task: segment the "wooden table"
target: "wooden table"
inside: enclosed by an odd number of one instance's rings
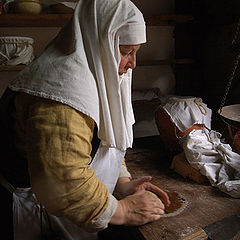
[[[129,170],[134,178],[146,175],[151,175],[153,178],[152,182],[164,190],[173,191],[179,193],[188,203],[187,207],[177,216],[163,218],[155,222],[139,227],[133,227],[111,226],[101,235],[100,239],[109,240],[107,239],[142,240],[176,240],[180,239],[194,231],[198,228],[203,227],[229,216],[240,213],[240,199],[235,199],[221,192],[216,188],[212,187],[209,183],[203,184],[199,184],[187,179],[185,179],[170,169],[171,160],[173,156],[165,152],[161,146],[147,148],[141,147],[135,147],[127,152],[126,161]]]

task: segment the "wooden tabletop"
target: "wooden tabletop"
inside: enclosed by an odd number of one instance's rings
[[[187,205],[183,211],[177,215],[163,218],[155,222],[139,227],[122,227],[110,226],[108,230],[106,230],[107,235],[100,239],[115,239],[160,240],[178,240],[193,232],[198,228],[202,228],[210,224],[229,216],[240,213],[240,199],[235,199],[221,192],[216,188],[212,187],[210,183],[200,184],[196,183],[191,180],[185,179],[170,169],[170,166],[173,155],[165,152],[164,151],[161,146],[154,148],[144,148],[142,143],[143,146],[135,147],[127,152],[126,161],[129,170],[134,178],[146,175],[151,175],[153,178],[152,182],[156,185],[165,190],[178,193],[187,201]]]

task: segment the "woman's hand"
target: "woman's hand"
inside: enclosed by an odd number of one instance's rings
[[[164,212],[165,206],[169,206],[170,202],[167,193],[162,190],[156,186],[150,183],[152,176],[145,176],[132,181],[130,178],[119,178],[115,189],[115,193],[122,199],[118,203],[118,207],[110,222],[111,224],[122,225],[142,225],[146,223],[158,220]]]
[[[119,178],[115,189],[115,192],[118,198],[123,198],[129,195],[131,195],[141,190],[147,190],[153,192],[157,195],[159,196],[159,197],[162,201],[164,205],[169,206],[170,204],[169,198],[166,192],[165,192],[156,186],[150,183],[150,182],[152,179],[152,177],[150,176],[144,176],[134,180],[130,180],[130,178],[124,178],[126,177]]]
[[[110,222],[111,224],[118,225],[139,226],[150,222],[158,220],[164,212],[165,207],[161,200],[154,194],[143,189],[137,191],[132,195],[130,195],[123,199],[118,202],[118,207]]]

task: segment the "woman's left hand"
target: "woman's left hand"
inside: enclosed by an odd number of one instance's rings
[[[134,180],[130,180],[130,178],[124,177],[119,178],[115,189],[115,194],[116,192],[117,197],[122,198],[127,197],[125,196],[131,195],[141,190],[145,190],[153,192],[159,196],[165,206],[169,206],[170,205],[170,201],[168,196],[167,193],[151,183],[149,182],[153,179],[152,178],[151,176],[144,176]]]

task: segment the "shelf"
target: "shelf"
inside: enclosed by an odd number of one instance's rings
[[[69,21],[72,16],[72,14],[41,14],[37,15],[21,14],[2,14],[4,15],[0,15],[0,27],[62,27]],[[179,24],[189,22],[193,20],[193,16],[183,15],[163,15],[161,16],[145,16],[145,20],[147,25],[150,26],[166,26]]]
[[[26,65],[0,65],[0,71],[19,71],[25,68]]]
[[[0,16],[0,27],[62,27],[69,21],[72,16],[72,14],[41,14],[37,15],[23,14],[4,14]]]
[[[176,59],[174,60],[157,60],[141,61],[137,62],[137,66],[151,66],[166,65],[183,64],[191,64],[195,62],[191,59]],[[0,71],[19,71],[25,68],[26,65],[20,64],[22,65],[0,65]]]

